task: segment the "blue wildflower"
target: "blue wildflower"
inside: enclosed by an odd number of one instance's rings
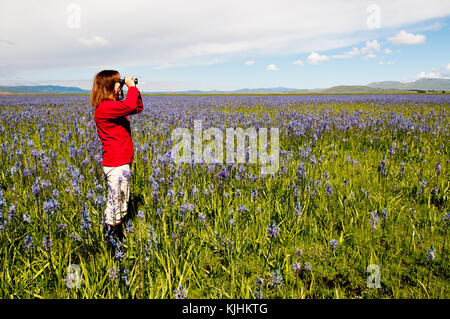
[[[278,269],[271,274],[271,279],[270,284],[271,286],[279,289],[279,288],[283,287],[283,278],[281,274],[280,274]]]
[[[268,236],[266,237],[273,238],[277,238],[279,232],[279,228],[276,226],[274,222],[271,222],[268,227]]]
[[[31,236],[32,235],[27,234],[25,238],[24,243],[25,248],[30,250],[33,249],[33,240]]]
[[[126,225],[125,232],[128,233],[132,233],[134,232],[133,227],[131,220],[128,220],[127,227]]]
[[[179,284],[179,285],[178,289],[175,289],[173,293],[173,294],[175,297],[175,299],[185,299],[187,297],[187,293],[185,288],[183,288],[182,284]]]
[[[434,260],[435,258],[435,251],[434,244],[432,244],[430,249],[428,251],[427,256],[427,260],[430,261]]]
[[[333,251],[337,248],[338,244],[337,240],[333,239],[331,241],[330,239],[329,246],[332,251]]]
[[[45,235],[42,242],[42,247],[44,251],[49,252],[51,248],[51,240],[49,235]]]

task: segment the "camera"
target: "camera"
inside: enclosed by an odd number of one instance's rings
[[[124,84],[125,86],[125,79],[123,78],[124,79],[119,79],[119,81],[118,81],[122,88]],[[138,83],[138,79],[136,77],[134,80],[135,85],[139,84]]]
[[[123,87],[125,84],[125,78],[121,79],[120,78],[118,82],[120,85],[119,91],[118,98],[120,101],[123,100],[124,96],[123,91]],[[139,84],[138,83],[138,79],[136,77],[134,80],[135,85]]]

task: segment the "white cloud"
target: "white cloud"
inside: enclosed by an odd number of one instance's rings
[[[332,55],[331,58],[336,59],[345,59],[350,58],[356,55],[359,55],[360,53],[359,49],[357,47],[353,47],[353,49],[342,54]]]
[[[301,60],[297,60],[293,62],[293,64],[301,66],[304,66],[304,64]]]
[[[247,61],[244,63],[248,66],[254,65],[255,63],[255,61]]]
[[[271,71],[276,71],[280,70],[273,64],[271,64],[267,66],[266,70]]]
[[[348,51],[342,54],[332,55],[331,58],[334,59],[347,59],[357,55],[363,54],[365,59],[370,58],[374,58],[377,56],[372,52],[377,51],[379,51],[381,46],[379,42],[376,39],[371,41],[366,41],[366,45],[360,49],[356,48],[358,47],[353,47],[351,51]]]
[[[361,49],[361,54],[365,54],[370,53],[374,51],[379,51],[380,49],[380,45],[376,39],[371,41],[366,41],[366,46]]]
[[[78,40],[80,43],[84,45],[89,47],[104,46],[108,44],[109,42],[109,41],[100,36],[93,36],[91,37],[80,37]]]
[[[393,53],[391,52],[393,51],[388,48],[387,47],[384,51],[384,53],[389,54]]]
[[[437,68],[433,68],[431,72],[420,72],[418,75],[417,73],[417,78],[450,78],[450,63],[446,66],[445,66]]]
[[[0,11],[0,61],[8,61],[0,72],[28,76],[32,70],[36,74],[49,74],[43,70],[57,70],[62,73],[69,64],[76,72],[67,74],[66,78],[73,77],[91,79],[101,64],[112,65],[119,69],[127,67],[158,66],[170,67],[184,65],[210,64],[232,60],[254,59],[258,56],[270,56],[306,53],[350,47],[367,40],[367,34],[382,34],[388,30],[450,15],[450,1],[427,0],[426,7],[420,0],[376,0],[382,11],[382,22],[379,29],[368,31],[366,1],[304,0],[235,0],[221,1],[199,0],[193,1],[177,0],[166,1],[158,0],[151,1],[129,0],[126,6],[120,0],[77,0],[81,16],[79,29],[71,29],[67,27],[68,16],[67,7],[70,2],[47,0],[33,1],[19,0],[7,2]],[[98,35],[107,42],[92,37]],[[14,41],[15,45],[8,45],[6,41]]]
[[[360,50],[356,47],[353,47],[352,51],[348,51],[347,54],[351,56],[355,55],[359,55],[360,54]]]
[[[430,25],[426,26],[422,28],[417,29],[417,31],[437,31],[443,28],[445,24],[438,21]]]
[[[394,65],[395,63],[396,62],[388,61],[387,64],[390,65]]]
[[[320,62],[329,60],[329,57],[325,55],[321,55],[315,52],[312,52],[307,58],[307,62],[311,64],[319,64]]]
[[[425,43],[426,39],[426,36],[421,34],[415,34],[409,33],[404,30],[401,30],[398,34],[393,37],[388,38],[393,44],[398,45],[412,45],[421,44]]]
[[[379,61],[379,64],[382,65],[384,64],[383,61]]]

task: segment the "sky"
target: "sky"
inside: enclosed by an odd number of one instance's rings
[[[125,1],[107,0],[16,0],[2,2],[0,13],[0,85],[63,85],[91,89],[95,74],[104,69],[116,69],[123,75],[138,76],[140,91],[223,90],[278,87],[302,89],[326,88],[336,85],[364,85],[376,81],[414,81],[421,78],[450,78],[450,0],[407,1],[360,1],[240,0],[150,0],[131,0]]]

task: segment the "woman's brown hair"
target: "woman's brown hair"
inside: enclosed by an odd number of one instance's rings
[[[120,80],[120,72],[113,70],[102,70],[95,76],[90,98],[90,102],[95,108],[104,100],[116,100],[117,96],[114,91],[115,84]]]

